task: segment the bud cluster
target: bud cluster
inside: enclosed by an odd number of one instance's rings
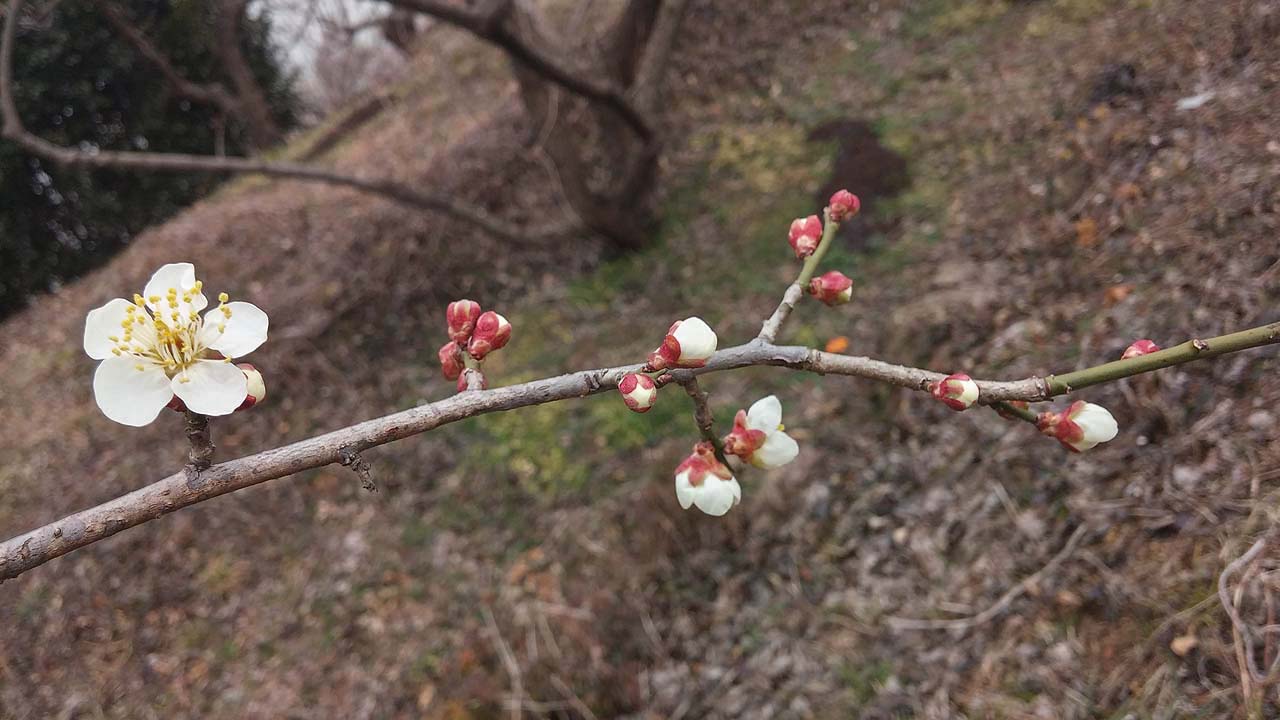
[[[479,363],[490,353],[505,346],[510,339],[512,327],[505,317],[493,311],[483,311],[479,303],[466,299],[451,302],[446,309],[447,331],[450,339],[437,351],[444,378],[458,381],[458,392],[463,391],[476,384],[482,389],[487,388],[487,381],[477,367],[470,367],[468,360]],[[475,377],[476,383],[468,383],[469,377]]]

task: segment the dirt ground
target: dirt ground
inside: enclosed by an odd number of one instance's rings
[[[1078,393],[1113,410],[1122,427],[1115,442],[1080,456],[990,413],[955,414],[922,396],[861,381],[762,368],[707,379],[720,423],[761,395],[777,392],[803,453],[786,469],[744,477],[744,503],[721,520],[678,509],[670,473],[697,436],[684,394],[666,390],[651,414],[632,416],[613,395],[471,420],[368,453],[380,491],[370,495],[341,467],[305,473],[186,509],[55,561],[0,587],[0,716],[18,718],[505,717],[515,692],[524,717],[747,718],[1247,718],[1230,623],[1216,596],[1219,573],[1280,518],[1280,357],[1265,348]],[[828,264],[856,278],[854,303],[835,310],[804,304],[780,339],[815,346],[845,336],[853,353],[995,379],[1061,372],[1110,360],[1139,336],[1167,344],[1280,320],[1280,2],[1273,0],[904,0],[753,3],[697,0],[681,40],[667,105],[661,222],[650,250],[615,258],[592,240],[510,247],[463,227],[341,190],[243,179],[142,237],[108,266],[0,324],[0,534],[8,536],[152,481],[181,465],[184,449],[176,417],[139,430],[112,424],[96,411],[80,341],[85,311],[139,288],[160,263],[193,260],[207,288],[260,304],[272,317],[272,339],[250,359],[267,372],[268,403],[214,426],[222,457],[234,457],[451,394],[435,363],[445,301],[466,295],[507,313],[516,329],[489,376],[497,384],[640,359],[673,319],[700,313],[728,345],[752,336],[795,271],[784,236],[791,217],[816,211],[815,194],[845,183],[871,201]],[[324,159],[453,191],[518,220],[562,212],[499,55],[443,31],[400,88],[402,98]],[[1248,619],[1263,625],[1279,552],[1241,597]],[[1255,691],[1254,717],[1280,717],[1275,686]],[[950,629],[915,629],[894,618],[965,620]]]

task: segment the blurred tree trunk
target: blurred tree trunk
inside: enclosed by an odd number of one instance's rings
[[[242,25],[249,0],[217,0],[214,9],[215,51],[231,81],[236,99],[238,119],[243,123],[249,139],[257,152],[278,143],[284,135],[273,118],[270,105],[242,50]]]

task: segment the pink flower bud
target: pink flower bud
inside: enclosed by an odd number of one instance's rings
[[[511,336],[512,328],[506,318],[492,311],[486,311],[476,320],[474,330],[466,348],[471,356],[477,360],[483,359],[488,353],[501,348],[506,345]]]
[[[265,382],[261,373],[254,365],[247,363],[237,363],[237,367],[242,371],[246,378],[247,392],[245,399],[236,410],[244,410],[252,407],[264,401],[266,396]]]
[[[1113,416],[1104,407],[1082,401],[1077,401],[1060,413],[1046,412],[1040,415],[1036,425],[1042,433],[1058,440],[1064,447],[1073,452],[1080,452],[1090,449],[1099,444],[1114,439],[1118,432],[1118,426]]]
[[[1152,341],[1148,339],[1140,339],[1133,342],[1124,352],[1121,359],[1128,359],[1153,353],[1162,349]]]
[[[977,401],[980,393],[978,386],[967,374],[957,373],[948,376],[941,381],[929,384],[929,390],[932,395],[952,409],[958,411],[966,410]]]
[[[450,340],[438,350],[438,357],[441,364],[444,377],[449,380],[457,380],[464,368],[463,359],[461,353],[461,347],[455,342]]]
[[[995,408],[999,416],[1007,420],[1018,420],[1022,418],[1006,410],[996,403]],[[1015,400],[1006,401],[1008,405],[1025,410],[1029,408],[1029,404],[1027,401]]]
[[[627,407],[633,411],[639,413],[647,412],[654,404],[657,394],[657,389],[655,381],[647,375],[636,373],[632,373],[624,376],[620,382],[618,388]]]
[[[471,368],[465,368],[458,377],[456,387],[458,393],[473,389],[485,390],[488,388],[487,383],[487,379],[483,373],[479,370]]]
[[[828,215],[833,222],[842,223],[858,213],[860,209],[860,201],[858,197],[845,189],[841,189],[831,196],[828,208]]]
[[[813,254],[819,245],[823,231],[822,223],[817,215],[811,215],[805,218],[799,218],[793,221],[789,231],[788,240],[795,253],[797,258],[803,259]]]
[[[471,300],[463,299],[450,303],[447,307],[446,315],[449,337],[457,343],[466,343],[471,336],[482,310],[480,304]]]
[[[853,281],[842,273],[838,271],[830,271],[811,280],[807,291],[829,307],[849,302],[851,298]]]

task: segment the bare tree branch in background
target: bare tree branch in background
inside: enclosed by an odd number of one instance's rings
[[[416,209],[434,211],[474,225],[498,237],[515,242],[562,237],[572,234],[578,227],[575,221],[560,221],[538,226],[519,226],[495,217],[478,207],[443,194],[424,192],[397,181],[386,179],[367,179],[308,164],[183,154],[122,151],[102,151],[58,145],[31,134],[24,127],[13,96],[12,63],[18,19],[21,13],[22,0],[10,0],[0,41],[0,115],[3,119],[0,135],[34,155],[58,165],[72,167],[116,168],[166,172],[207,172],[253,174],[323,183],[350,188],[382,197]]]

